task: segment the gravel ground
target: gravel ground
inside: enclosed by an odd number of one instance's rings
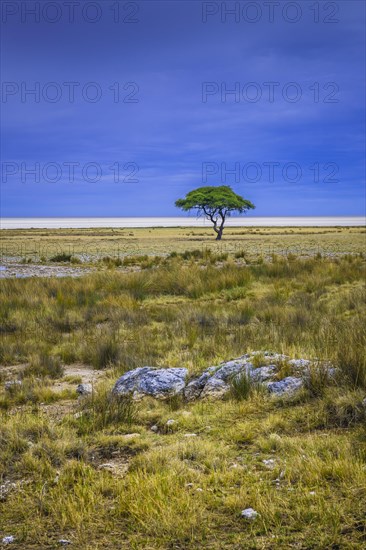
[[[82,267],[52,265],[23,264],[18,263],[4,262],[0,267],[0,279],[11,278],[45,277],[78,277],[89,273],[94,270],[92,268]]]

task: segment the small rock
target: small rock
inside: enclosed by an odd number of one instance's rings
[[[4,386],[5,390],[10,391],[14,388],[18,387],[22,385],[22,381],[20,380],[12,380],[14,381],[9,381],[5,382]]]
[[[221,398],[230,391],[230,385],[221,379],[215,377],[211,377],[206,384],[200,396],[202,398],[206,399],[215,398],[213,399]]]
[[[288,356],[283,354],[276,353],[267,351],[261,352],[263,351],[255,351],[251,353],[251,356],[262,355],[262,353],[267,361],[276,361],[276,362],[280,361],[284,361],[288,359]]]
[[[156,433],[158,432],[158,426],[156,425],[152,425],[154,426],[151,426],[150,430]]]
[[[184,437],[190,438],[191,437],[197,437],[197,434],[195,433],[188,433],[184,434]]]
[[[0,485],[0,501],[5,501],[9,493],[15,489],[16,489],[16,484],[7,480],[4,484]]]
[[[256,369],[251,372],[251,376],[255,382],[263,382],[271,378],[274,374],[276,370],[276,366],[274,365],[268,365],[266,366],[260,367]]]
[[[173,419],[169,419],[166,423],[166,426],[169,427],[175,424],[177,422]]]
[[[61,539],[58,541],[60,545],[65,546],[69,545],[70,543],[71,545],[71,541],[66,539]]]
[[[310,490],[309,495],[313,496],[317,494],[316,493],[315,491],[311,491]]]
[[[269,392],[275,394],[276,396],[291,395],[302,388],[304,384],[302,379],[290,376],[276,382],[272,382],[268,383],[268,388]]]
[[[275,460],[273,459],[265,459],[261,462],[263,462],[265,466],[269,469],[273,469],[275,465]]]
[[[196,487],[196,492],[203,492],[203,489],[199,487],[197,489]]]
[[[253,365],[248,361],[248,356],[246,355],[239,358],[221,364],[214,374],[214,378],[221,380],[225,382],[229,382],[232,377],[238,374],[250,374],[251,370],[253,369]]]
[[[308,368],[310,366],[311,362],[308,360],[300,358],[301,359],[292,359],[288,361],[288,364],[292,366],[294,369],[301,370]]]
[[[185,396],[188,400],[197,397],[197,390],[201,398],[221,398],[230,391],[230,381],[234,376],[246,373],[250,373],[252,369],[252,364],[248,362],[248,355],[245,355],[236,359],[223,363],[216,367],[211,367],[205,371],[198,379],[192,381],[185,389]]]
[[[14,542],[15,538],[14,536],[10,535],[11,536],[7,536],[3,537],[2,542],[4,544],[10,544]]]
[[[190,381],[186,386],[184,390],[184,396],[187,401],[190,401],[196,399],[200,396],[205,385],[211,375],[210,369],[208,369],[202,373],[202,375],[197,378]]]
[[[335,380],[338,373],[338,370],[334,367],[328,366],[326,371],[329,378],[334,380],[334,378]]]
[[[91,395],[93,391],[93,388],[91,384],[79,384],[76,389],[76,393],[77,392],[79,396],[84,396]]]
[[[257,511],[256,511],[252,508],[249,508],[242,510],[241,515],[244,518],[250,521],[251,521],[255,520],[258,516],[259,515]]]

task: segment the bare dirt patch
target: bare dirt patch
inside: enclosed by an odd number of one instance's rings
[[[56,391],[60,391],[80,383],[94,385],[104,373],[101,371],[94,370],[92,366],[78,363],[64,366],[64,373],[63,377],[54,381],[51,387]],[[26,362],[22,364],[14,365],[0,365],[0,371],[4,380],[13,380],[21,378],[22,373],[28,365]]]
[[[76,385],[81,384],[90,384],[95,385],[100,378],[103,374],[103,372],[94,370],[91,366],[79,363],[81,364],[76,364],[68,365],[64,367],[64,375],[62,379],[56,380],[52,387],[53,391],[60,392],[73,386],[76,390]],[[71,380],[74,379],[75,381]]]

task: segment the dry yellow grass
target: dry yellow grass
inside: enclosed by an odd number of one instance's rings
[[[195,249],[209,249],[217,253],[235,253],[243,250],[250,256],[260,255],[269,256],[273,253],[284,254],[293,254],[307,256],[319,253],[328,254],[361,253],[365,251],[366,237],[365,229],[361,227],[324,227],[320,228],[304,227],[273,228],[268,227],[258,228],[229,228],[225,230],[223,241],[215,243],[214,235],[211,228],[149,228],[127,229],[49,229],[1,230],[1,249],[4,256],[36,259],[42,257],[46,259],[62,252],[94,259],[103,256],[118,256],[143,254],[158,255]]]

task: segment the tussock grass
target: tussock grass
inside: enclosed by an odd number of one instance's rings
[[[23,380],[21,385],[14,385],[9,390],[3,391],[5,390],[0,391],[0,409],[8,410],[17,405],[36,405],[40,403],[52,403],[66,399],[70,399],[74,398],[74,392],[68,388],[58,392],[54,391],[49,382],[38,378],[28,377]]]
[[[363,349],[366,350],[366,337],[364,329],[360,324],[363,320],[354,319],[350,322],[347,332],[346,337],[343,341],[339,333],[340,341],[333,353],[335,363],[341,371],[343,376],[355,387],[366,388],[366,353],[362,354],[358,352]]]
[[[230,383],[230,392],[233,399],[239,400],[243,400],[247,399],[256,391],[260,391],[261,385],[255,382],[251,376],[247,373],[243,373],[243,374],[233,377]]]
[[[50,258],[50,261],[53,262],[70,262],[72,258],[72,255],[64,252],[62,252],[60,253],[55,255]]]
[[[56,379],[62,377],[64,373],[64,369],[58,357],[50,356],[46,354],[40,354],[33,358],[32,357],[30,363],[22,373],[23,378],[30,377],[39,377],[43,378],[48,377],[52,379]]]
[[[91,354],[90,361],[96,369],[103,369],[109,366],[112,366],[118,363],[120,355],[120,352],[118,344],[113,334],[108,337],[101,338],[101,341],[95,343]],[[88,359],[87,350],[86,351],[86,359]]]
[[[116,426],[121,425],[132,425],[135,421],[137,417],[138,411],[136,403],[129,397],[118,397],[110,394],[110,385],[105,384],[99,387],[97,391],[86,397],[81,402],[80,409],[80,415],[77,421],[77,426],[79,434],[84,434],[103,429],[112,424]]]

